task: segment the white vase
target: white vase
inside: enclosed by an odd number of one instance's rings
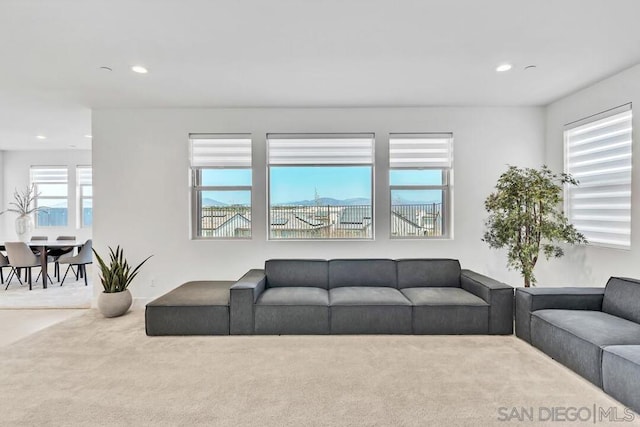
[[[19,240],[23,242],[27,242],[31,239],[33,228],[33,221],[30,215],[24,215],[24,214],[15,219],[15,227],[17,236]]]
[[[108,293],[102,292],[98,298],[98,308],[104,317],[117,317],[126,313],[132,304],[132,297],[130,292],[128,289],[122,292]]]

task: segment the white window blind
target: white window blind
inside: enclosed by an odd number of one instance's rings
[[[373,165],[374,134],[310,135],[268,134],[268,157],[270,165]]]
[[[36,227],[60,227],[67,226],[68,222],[68,195],[69,191],[68,184],[68,166],[31,166],[30,173],[31,182],[35,187],[36,194],[35,199],[35,207],[44,208],[35,215]]]
[[[68,180],[68,171],[67,167],[40,167],[34,166],[30,168],[31,176],[31,182],[35,184],[53,184],[57,183],[66,184]]]
[[[77,169],[77,185],[92,185],[92,167],[90,166],[78,166]]]
[[[391,134],[389,142],[390,146],[390,168],[451,168],[452,164],[452,134],[446,133],[444,134]]]
[[[586,237],[590,244],[621,248],[630,248],[631,240],[631,184],[632,162],[632,116],[631,105],[629,104],[565,126],[565,170],[580,182],[578,186],[567,186],[565,201],[569,221]]]
[[[246,134],[190,134],[191,156],[191,166],[194,167],[251,167],[251,136]]]

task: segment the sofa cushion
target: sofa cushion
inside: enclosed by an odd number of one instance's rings
[[[407,288],[400,290],[413,304],[412,328],[414,334],[489,334],[489,305],[482,299],[460,288],[447,287],[441,288],[427,287]]]
[[[328,262],[324,260],[311,260],[285,259],[279,260],[275,259],[265,261],[265,273],[267,277],[267,287],[273,288],[278,287],[315,287],[328,289]]]
[[[609,346],[604,348],[602,365],[603,387],[604,391],[631,408],[640,414],[640,393],[638,393],[638,384],[640,384],[640,345],[623,345],[621,346]]]
[[[329,334],[329,323],[328,290],[312,287],[282,287],[267,289],[261,294],[256,303],[254,313],[255,324],[254,329],[254,334]]]
[[[229,319],[229,288],[235,283],[230,281],[195,281],[188,282],[147,304],[145,312],[146,335],[228,335],[230,330]]]
[[[398,288],[431,287],[460,287],[461,268],[458,260],[448,259],[402,259],[397,261],[398,281]]]
[[[387,305],[392,305],[411,306],[410,302],[401,292],[396,289],[385,287],[341,287],[329,290],[329,301],[331,306],[364,306]]]
[[[256,303],[258,305],[272,305],[315,306],[317,305],[324,306],[329,306],[329,298],[327,290],[313,287],[284,287],[280,288],[271,288],[267,289],[261,294]]]
[[[430,305],[447,305],[454,306],[461,305],[484,306],[488,307],[488,304],[483,300],[467,291],[460,288],[446,287],[439,288],[435,287],[424,288],[423,286],[416,288],[409,288],[401,289],[401,292],[410,300],[413,305],[421,306]]]
[[[602,311],[640,324],[640,281],[626,278],[611,277],[605,288]]]
[[[630,321],[599,311],[549,309],[536,311],[532,313],[531,334],[532,344],[550,356],[581,375],[598,386],[602,387],[601,367],[602,363],[602,348],[608,345],[631,344],[640,344],[640,325]]]
[[[388,259],[339,259],[329,261],[329,288],[358,286],[377,287],[386,287],[397,288],[397,284],[396,261]]]
[[[412,311],[411,303],[396,289],[385,287],[341,287],[329,290],[330,301],[331,333],[336,334],[408,334],[412,333],[411,316]]]

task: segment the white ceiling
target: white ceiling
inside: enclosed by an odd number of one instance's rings
[[[90,108],[149,107],[286,106],[296,107],[341,106],[543,105],[632,65],[640,62],[640,0],[623,0],[209,0],[0,0],[0,149],[90,148]],[[514,64],[513,70],[499,75],[493,69],[505,60]],[[149,75],[138,75],[129,71],[134,63],[149,67]],[[538,65],[534,71],[523,71],[525,65]],[[40,132],[48,137],[43,141],[34,138]],[[113,73],[98,69],[103,66],[113,67]]]

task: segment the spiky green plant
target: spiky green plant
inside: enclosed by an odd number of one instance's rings
[[[109,246],[110,263],[108,265],[93,248],[93,251],[98,261],[100,272],[100,279],[105,293],[115,293],[125,291],[139,272],[142,265],[152,257],[152,255],[143,260],[139,265],[132,269],[124,256],[123,250],[118,245],[115,251]]]
[[[36,192],[35,184],[33,184],[27,187],[23,191],[14,190],[14,202],[10,202],[9,205],[13,207],[0,212],[1,215],[6,212],[12,212],[21,215],[29,215],[46,209],[34,206],[35,199],[41,194]]]

